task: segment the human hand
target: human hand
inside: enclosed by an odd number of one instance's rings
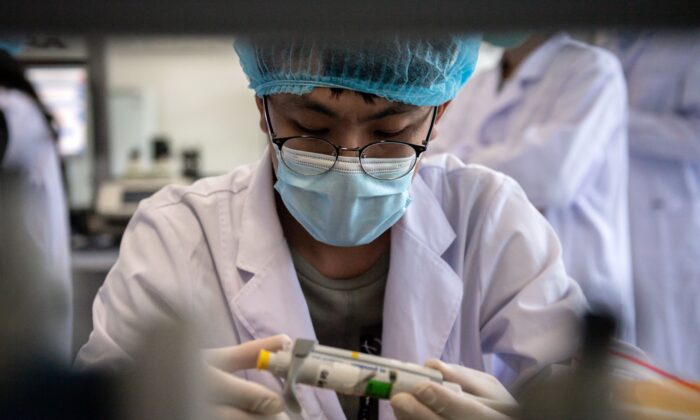
[[[499,381],[493,376],[483,372],[456,365],[446,364],[437,360],[429,360],[425,365],[441,372],[445,381],[457,383],[464,392],[460,394],[434,382],[427,381],[418,385],[411,394],[401,393],[394,396],[390,401],[395,414],[399,420],[451,420],[464,419],[497,420],[508,419],[517,406],[516,401]]]
[[[260,350],[279,351],[287,344],[291,344],[291,339],[284,334],[263,339],[246,342],[240,345],[222,348],[205,350],[204,354],[206,379],[208,390],[207,396],[212,417],[217,420],[231,419],[252,420],[281,420],[289,418],[283,413],[284,403],[282,397],[271,390],[259,384],[232,375],[237,371],[255,368],[258,355]]]

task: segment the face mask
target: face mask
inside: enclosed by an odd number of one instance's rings
[[[15,56],[22,52],[25,44],[23,38],[13,37],[9,37],[7,38],[0,38],[0,49],[4,50],[10,54],[10,55]]]
[[[275,187],[289,212],[316,240],[330,245],[346,247],[363,245],[371,242],[391,227],[402,217],[411,201],[408,191],[411,184],[414,169],[399,179],[376,179],[364,173],[357,158],[340,157],[332,169],[320,175],[311,176],[298,174],[289,168],[296,168],[303,173],[304,166],[313,165],[327,165],[328,156],[314,153],[296,151],[290,154],[285,154],[285,163],[281,159],[279,150],[275,148],[278,160],[277,180]],[[377,159],[364,165],[375,165],[371,170],[389,174],[394,170],[398,174],[406,172],[405,164],[413,164],[405,159]]]
[[[513,48],[518,46],[525,42],[531,34],[530,32],[498,32],[496,33],[490,33],[484,34],[483,39],[484,41],[501,48]]]

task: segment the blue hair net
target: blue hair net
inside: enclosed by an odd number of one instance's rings
[[[448,35],[433,37],[395,37],[353,42],[344,40],[322,40],[306,38],[285,39],[238,38],[234,45],[244,71],[250,82],[249,86],[260,96],[282,93],[305,94],[317,87],[341,88],[375,95],[394,101],[421,106],[436,106],[451,100],[471,75],[476,64],[480,42],[480,35]]]

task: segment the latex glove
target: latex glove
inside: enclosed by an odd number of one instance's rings
[[[284,402],[281,396],[260,384],[254,383],[233,375],[237,371],[255,368],[259,352],[262,348],[271,351],[279,351],[287,344],[291,345],[291,339],[285,335],[279,335],[264,339],[251,341],[235,346],[208,350],[204,351],[206,382],[208,386],[208,398],[212,417],[218,420],[231,419],[251,420],[256,419],[271,419],[280,420],[289,418],[282,412],[284,408]]]
[[[507,407],[510,412],[517,404],[515,400],[500,382],[493,376],[483,372],[456,365],[446,364],[438,360],[429,360],[425,366],[438,370],[443,374],[444,380],[459,384],[465,393],[459,394],[441,385],[434,382],[427,381],[418,385],[411,394],[401,393],[394,396],[390,401],[395,414],[399,420],[447,420],[470,419],[493,420],[509,419],[509,416],[492,407]]]

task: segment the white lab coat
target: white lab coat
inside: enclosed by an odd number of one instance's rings
[[[529,203],[517,184],[507,177],[480,167],[466,167],[453,157],[445,155],[423,163],[411,187],[412,202],[403,218],[391,230],[391,259],[383,312],[383,355],[421,364],[431,357],[483,370],[483,353],[499,354],[499,369],[495,373],[509,386],[516,386],[548,364],[569,358],[577,347],[577,320],[586,305],[579,287],[565,274],[557,238],[543,217]],[[179,309],[199,321],[204,347],[228,346],[284,332],[293,338],[315,338],[313,327],[276,211],[272,167],[268,155],[256,164],[238,168],[228,175],[202,180],[190,187],[169,187],[142,203],[125,232],[119,258],[94,302],[94,330],[77,357],[77,366],[118,365],[128,361],[148,319],[166,316]],[[310,418],[343,418],[342,410],[333,391],[301,387],[300,402]],[[247,378],[281,391],[281,382],[265,372],[247,371]],[[389,405],[381,402],[381,419],[394,418]]]
[[[649,354],[655,362],[681,376],[700,381],[700,77],[700,31],[684,34],[640,34],[638,38],[618,37],[606,43],[620,58],[628,83],[630,112],[629,127],[630,155],[630,208],[636,300],[638,345]]]
[[[58,354],[51,354],[59,357],[66,363],[70,361],[72,353],[72,302],[73,292],[70,268],[69,225],[57,147],[50,134],[49,128],[44,117],[32,99],[21,91],[0,87],[0,108],[8,125],[9,141],[0,166],[0,170],[17,174],[21,184],[19,186],[28,202],[23,208],[24,213],[22,230],[26,232],[40,255],[32,256],[39,259],[35,263],[44,265],[51,277],[51,298],[58,301],[44,302],[58,319],[52,319],[53,336],[56,345]]]
[[[626,91],[622,72],[616,57],[601,49],[580,43],[561,33],[552,37],[531,53],[499,91],[500,68],[490,69],[472,78],[452,102],[437,128],[437,137],[429,149],[431,153],[452,152],[465,162],[482,164],[512,176],[522,186],[531,202],[545,214],[561,241],[567,272],[579,282],[589,302],[607,307],[622,321],[617,336],[634,344],[634,298],[631,274],[627,197]]]

